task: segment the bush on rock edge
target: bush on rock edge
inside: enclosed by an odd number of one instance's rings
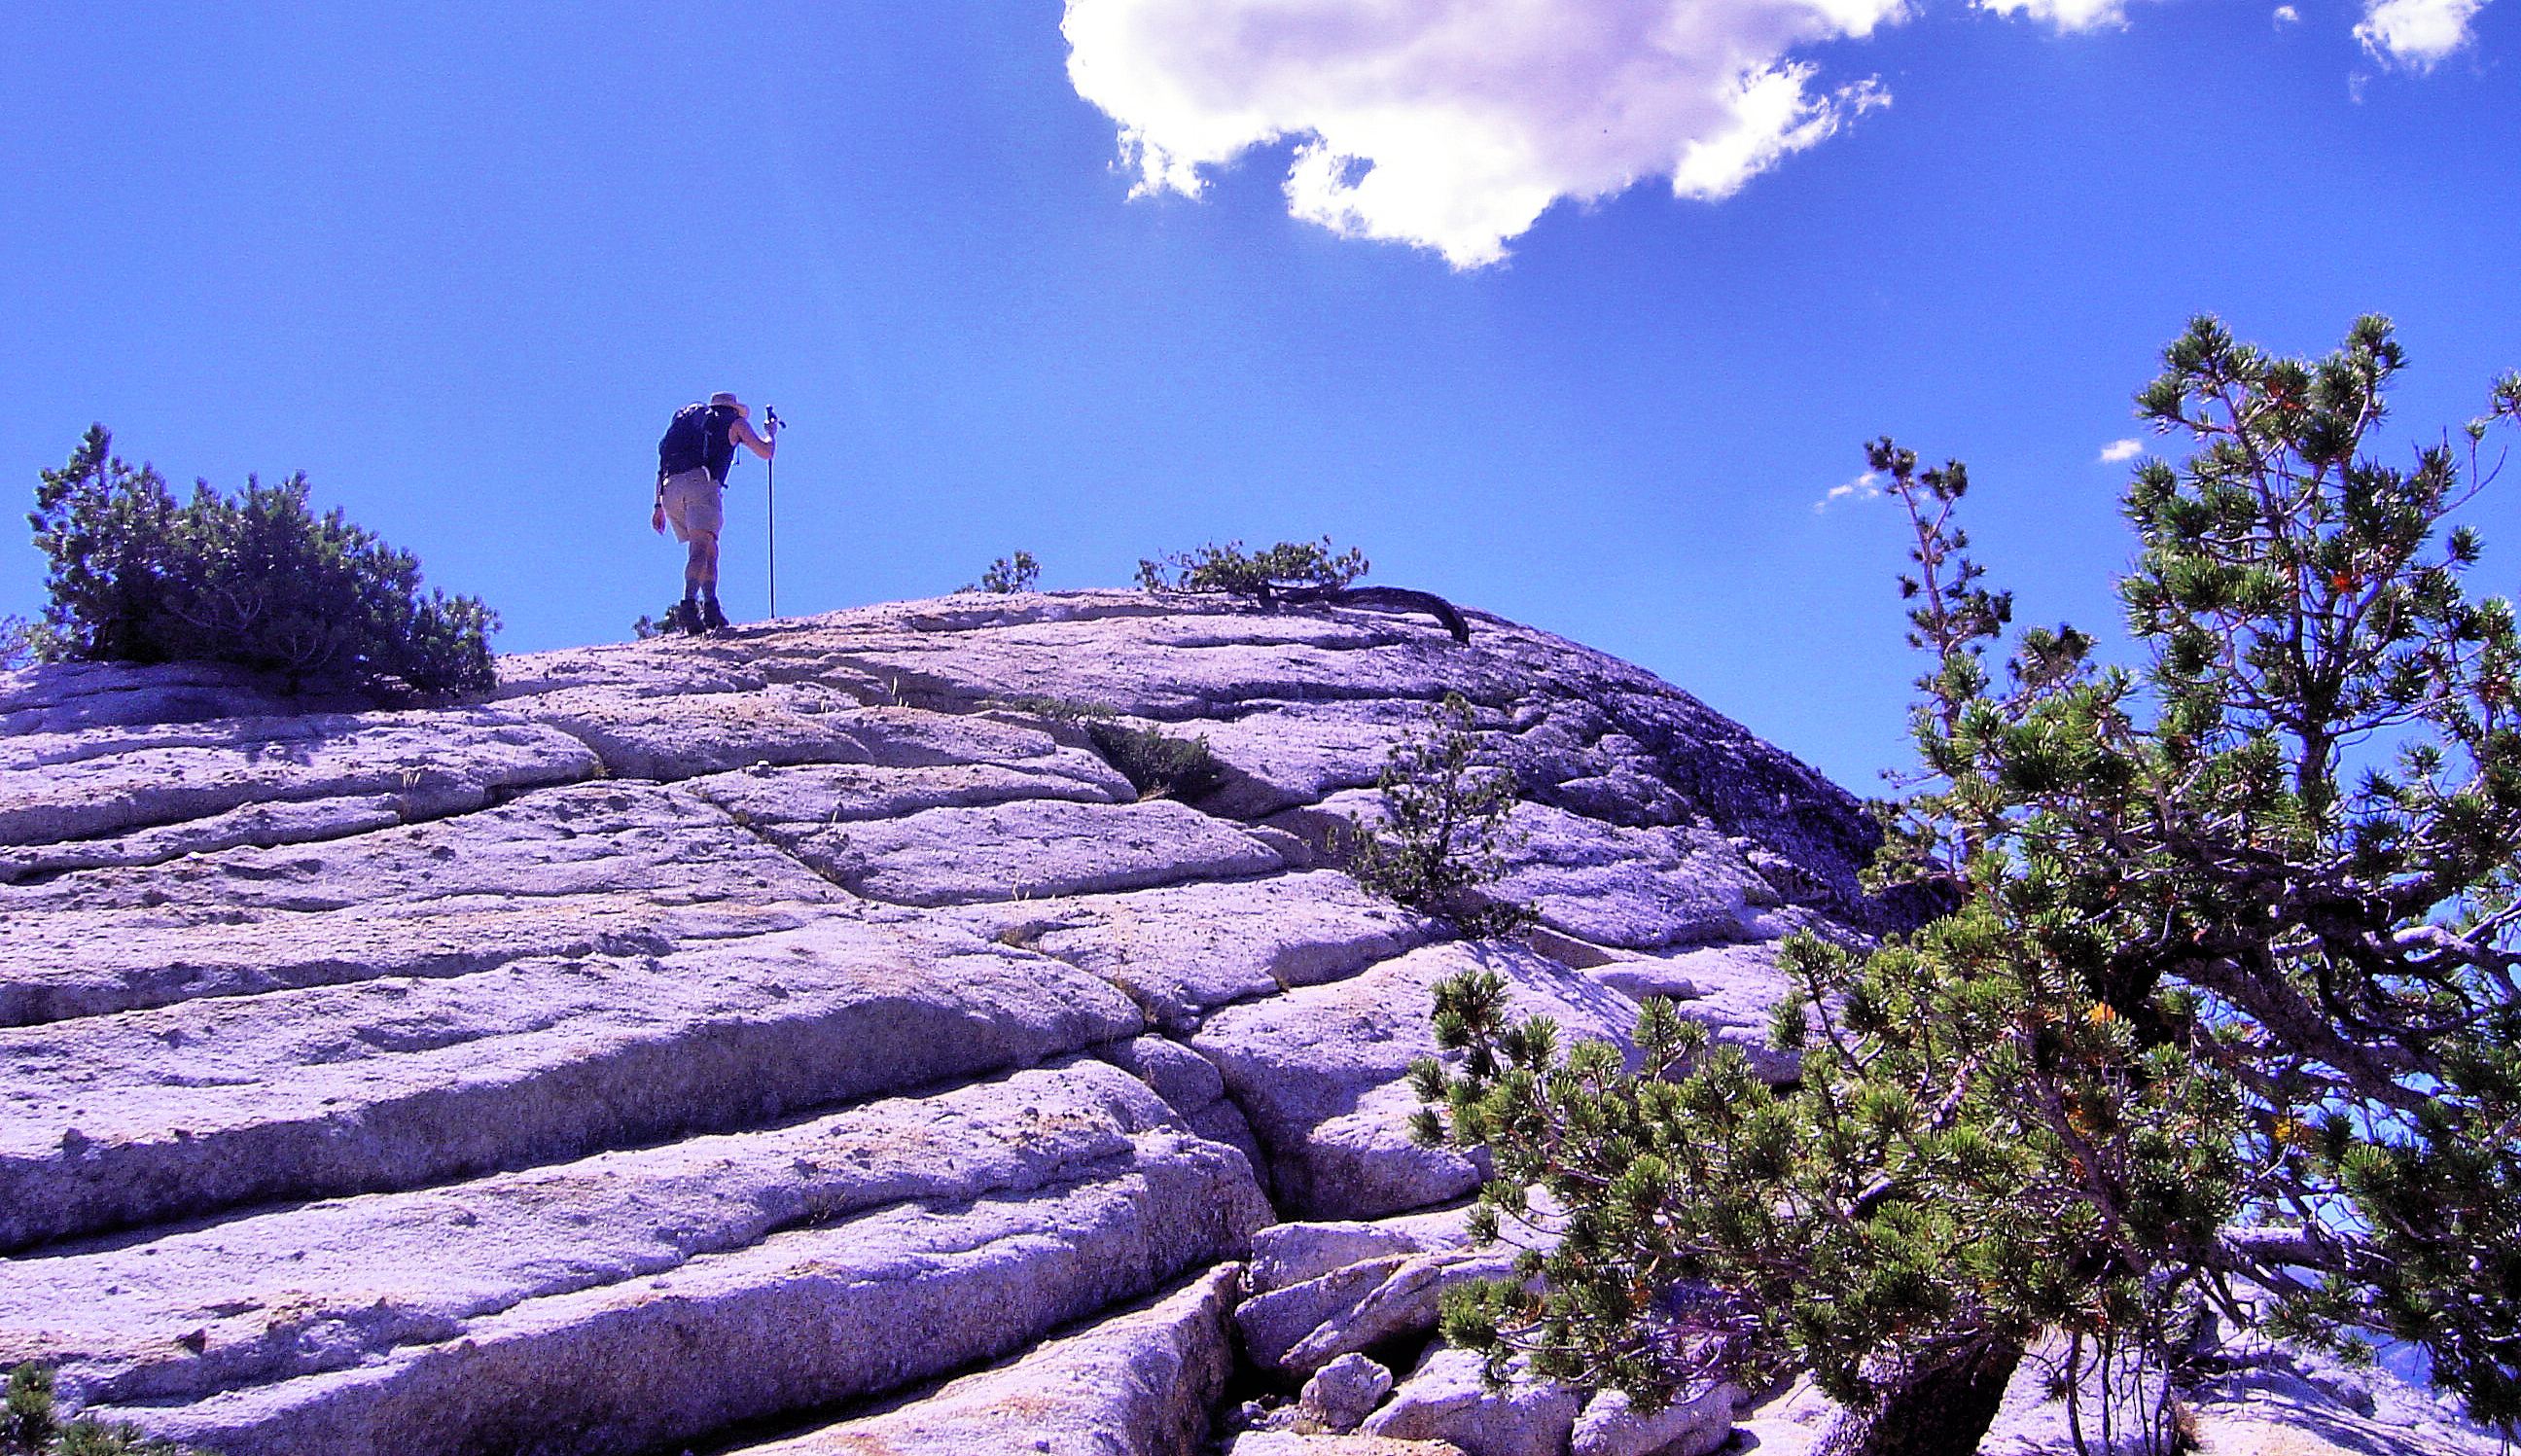
[[[43,472],[29,523],[49,565],[50,606],[30,644],[42,659],[156,662],[199,660],[227,662],[272,674],[294,687],[443,697],[482,692],[496,685],[488,638],[499,622],[478,598],[422,592],[419,562],[333,512],[315,515],[302,473],[272,486],[253,478],[234,497],[199,481],[189,502],[179,502],[156,469],[114,456],[110,432],[96,425],[63,468]]]

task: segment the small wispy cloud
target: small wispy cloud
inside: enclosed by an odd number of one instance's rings
[[[2487,0],[2367,0],[2364,20],[2354,27],[2354,35],[2375,59],[2407,71],[2423,72],[2471,43],[2472,22]]]
[[[1880,474],[1869,471],[1847,482],[1830,488],[1812,507],[1814,514],[1820,514],[1832,505],[1844,502],[1868,500],[1880,497],[1883,493]]]
[[[2026,16],[2035,21],[2045,23],[2062,34],[2124,25],[2129,22],[2123,0],[1978,0],[1980,8],[2001,15]]]
[[[2125,437],[2106,444],[2099,452],[2098,459],[2101,463],[2120,463],[2133,458],[2142,453],[2143,447],[2141,440],[2135,437]]]
[[[2273,10],[2272,17],[2274,25],[2279,28],[2299,23],[2302,18],[2298,9],[2292,4],[2280,4]]]

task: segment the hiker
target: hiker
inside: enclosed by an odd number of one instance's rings
[[[688,545],[683,597],[672,624],[691,634],[729,625],[716,597],[718,546],[723,520],[722,491],[739,443],[768,462],[775,455],[775,422],[768,438],[755,432],[749,422],[750,410],[735,394],[720,390],[705,404],[695,403],[678,410],[661,441],[658,485],[651,526],[662,535],[670,520],[678,539]]]

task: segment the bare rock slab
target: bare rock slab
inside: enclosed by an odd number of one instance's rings
[[[1710,829],[1690,826],[1623,826],[1554,806],[1527,801],[1516,806],[1510,820],[1505,876],[1494,886],[1497,896],[1532,903],[1544,927],[1598,946],[1643,950],[1769,937],[1789,925],[1774,913],[1786,903],[1774,884],[1752,867],[1741,845]],[[1379,822],[1383,803],[1377,790],[1342,790],[1317,804],[1285,810],[1263,822],[1294,836],[1327,859],[1343,860],[1352,819]]]
[[[1520,1380],[1499,1390],[1488,1389],[1482,1377],[1482,1358],[1472,1352],[1441,1347],[1428,1354],[1384,1406],[1364,1423],[1362,1433],[1415,1439],[1448,1440],[1469,1456],[1566,1456],[1581,1399],[1575,1389],[1559,1383]]]
[[[1444,1291],[1469,1282],[1512,1279],[1516,1250],[1499,1247],[1411,1255],[1389,1255],[1351,1264],[1316,1278],[1255,1296],[1236,1311],[1250,1358],[1263,1367],[1303,1375],[1388,1342],[1432,1331],[1438,1323]]]
[[[200,722],[222,718],[274,716],[306,713],[316,706],[282,693],[279,684],[245,669],[221,663],[128,664],[69,662],[0,672],[0,736],[63,734],[108,728]]]
[[[565,730],[592,747],[618,778],[674,781],[763,765],[824,764],[900,769],[997,764],[1016,766],[1052,757],[1055,746],[1045,733],[971,716],[862,705],[854,695],[817,684],[766,684],[741,691],[627,692],[606,688],[577,688],[511,703],[513,712]]]
[[[1731,1438],[1735,1412],[1745,1397],[1738,1387],[1723,1383],[1685,1400],[1675,1400],[1651,1413],[1639,1411],[1623,1391],[1603,1390],[1587,1400],[1571,1433],[1570,1456],[1708,1456],[1723,1448]]]
[[[441,712],[265,717],[182,725],[98,729],[72,734],[35,733],[0,739],[0,845],[46,845],[220,815],[244,806],[348,797],[405,797],[436,814],[482,807],[497,794],[593,777],[601,767],[584,743],[490,709]]]
[[[2159,1363],[2131,1350],[2101,1366],[2087,1348],[2076,1359],[2064,1340],[2050,1339],[2035,1343],[2016,1367],[1979,1450],[1986,1456],[2064,1456],[2081,1451],[2080,1456],[2147,1456],[2170,1445],[2172,1394],[2168,1374]]]
[[[1272,1185],[1282,1209],[1302,1219],[1371,1218],[1444,1203],[1475,1190],[1482,1174],[1470,1160],[1450,1150],[1418,1147],[1408,1136],[1407,1121],[1418,1105],[1405,1079],[1410,1062],[1436,1053],[1431,1018],[1433,984],[1464,970],[1494,969],[1506,977],[1516,1010],[1553,1015],[1571,1037],[1589,1036],[1626,1045],[1634,1025],[1635,1003],[1553,962],[1517,947],[1455,943],[1417,949],[1353,978],[1222,1010],[1211,1017],[1190,1044],[1216,1064],[1272,1162]]]
[[[849,906],[855,898],[687,794],[655,786],[598,783],[543,790],[495,808],[308,846],[237,848],[160,865],[92,870],[0,888],[0,1026],[394,976],[452,977],[534,954],[665,954],[687,934],[703,939],[797,925],[796,906]]]
[[[1836,1424],[1846,1413],[1844,1408],[1818,1390],[1807,1374],[1758,1398],[1754,1404],[1737,1412],[1737,1444],[1765,1456],[1807,1456],[1825,1440]]]
[[[1801,1052],[1777,1049],[1770,1042],[1771,1015],[1776,1004],[1804,993],[1777,962],[1778,946],[1773,941],[1722,944],[1653,954],[1625,954],[1585,973],[1588,978],[1634,999],[1660,995],[1677,1000],[1679,1014],[1708,1026],[1717,1041],[1734,1046],[1743,1053],[1755,1073],[1772,1084],[1791,1080],[1800,1074]]]
[[[1185,1135],[1149,1089],[1108,1066],[1084,1061],[924,1098],[894,1099],[773,1130],[710,1137],[435,1189],[302,1206],[127,1244],[21,1258],[0,1297],[0,1361],[49,1351],[68,1401],[228,1452],[598,1452],[690,1437],[726,1423],[895,1388],[1028,1344],[1050,1329],[1239,1252],[1268,1210],[1238,1153]],[[1179,1385],[1150,1377],[1146,1389],[1187,1400],[1206,1354],[1224,1345],[1222,1299],[1204,1307],[1213,1333],[1187,1344]],[[690,1357],[694,1340],[745,1352],[745,1361]],[[1133,1338],[1125,1358],[1143,1368],[1159,1351]]]
[[[492,809],[326,843],[229,850],[152,867],[99,869],[0,888],[0,911],[80,913],[177,906],[249,912],[335,910],[485,895],[516,902],[562,895],[647,889],[690,903],[732,898],[848,900],[825,880],[682,791],[629,783],[594,783],[545,790]]]
[[[1324,870],[1223,883],[1194,883],[1122,894],[1024,900],[956,908],[947,918],[1000,940],[1039,951],[1111,979],[1169,1032],[1187,1033],[1215,1007],[1262,998],[1288,989],[1344,978],[1430,940],[1435,932],[1423,919],[1368,897],[1346,873]]]
[[[1445,1441],[1409,1439],[1362,1434],[1323,1434],[1287,1432],[1255,1432],[1238,1435],[1225,1449],[1225,1456],[1465,1456],[1461,1448]]]
[[[1314,1372],[1390,1342],[1424,1335],[1437,1327],[1444,1291],[1466,1282],[1512,1278],[1517,1245],[1473,1246],[1468,1233],[1468,1206],[1383,1220],[1278,1224],[1256,1235],[1247,1284],[1251,1294],[1235,1313],[1249,1358],[1264,1368],[1292,1374]]]
[[[1769,932],[1765,913],[1782,903],[1778,890],[1747,863],[1736,844],[1712,831],[1683,827],[1625,827],[1544,804],[1519,805],[1509,824],[1522,842],[1510,852],[1507,876],[1495,887],[1498,895],[1534,903],[1544,924],[1596,944],[1635,949],[1763,936]]]
[[[690,781],[693,791],[746,825],[787,844],[835,825],[902,817],[925,809],[984,807],[1028,798],[1054,798],[1113,804],[1136,797],[1130,784],[1096,756],[1077,750],[1052,747],[1046,752],[1010,761],[912,766],[845,764],[816,764],[778,768],[762,765]]]
[[[2388,1350],[2371,1367],[2350,1368],[2331,1355],[2280,1342],[2247,1338],[2221,1351],[2221,1370],[2182,1395],[2192,1411],[2201,1450],[2211,1456],[2499,1456],[2511,1447],[2496,1433],[2466,1421],[2455,1398],[2411,1382],[2394,1369]]]
[[[708,1136],[436,1188],[302,1205],[160,1235],[140,1245],[143,1271],[123,1245],[21,1257],[0,1296],[0,1350],[48,1347],[64,1396],[82,1403],[190,1399],[379,1358],[402,1346],[459,1338],[470,1324],[541,1298],[658,1275],[702,1257],[752,1247],[783,1230],[845,1219],[904,1201],[939,1207],[1060,1186],[1113,1171],[1180,1129],[1147,1087],[1099,1063],[1083,1062],[962,1087],[929,1098],[893,1098],[768,1130]],[[1228,1172],[1241,1224],[1267,1216],[1248,1178]]]
[[[1391,1370],[1360,1354],[1347,1354],[1326,1364],[1306,1383],[1299,1401],[1300,1420],[1319,1430],[1337,1433],[1352,1432],[1394,1387]]]
[[[1209,810],[1251,820],[1318,802],[1341,791],[1372,788],[1388,759],[1389,751],[1408,734],[1423,731],[1428,719],[1424,705],[1414,701],[1369,702],[1257,704],[1233,718],[1185,724],[1177,730],[1206,738],[1213,753],[1228,771],[1228,783],[1201,804]]]
[[[412,1345],[344,1370],[220,1393],[177,1408],[98,1406],[97,1413],[235,1456],[471,1456],[489,1451],[586,1456],[685,1441],[740,1422],[891,1389],[1018,1349],[1049,1330],[1131,1297],[1233,1250],[1254,1212],[1230,1191],[1250,1185],[1242,1158],[1216,1145],[1157,1133],[1139,1156],[1107,1176],[938,1209],[900,1204],[835,1226],[792,1228],[735,1252],[700,1256],[656,1276],[538,1299],[467,1324],[461,1338]]]
[[[800,884],[807,899],[692,901],[682,887],[558,894],[530,901],[478,892],[424,901],[299,911],[177,904],[111,910],[29,912],[0,918],[0,1027],[168,1006],[182,1001],[399,978],[439,978],[475,974],[535,957],[663,956],[689,944],[796,930],[847,897]]]
[[[896,1456],[958,1456],[982,1452],[1040,1452],[1058,1456],[1167,1456],[1193,1450],[1206,1433],[1208,1410],[1220,1393],[1233,1365],[1226,1320],[1240,1277],[1240,1266],[1226,1263],[1151,1303],[1098,1320],[1080,1331],[1051,1340],[1010,1364],[957,1379],[910,1403],[878,1415],[843,1421],[805,1435],[747,1449],[742,1456],[861,1456],[872,1451]]]
[[[1375,1258],[1459,1251],[1470,1247],[1467,1206],[1373,1221],[1289,1221],[1276,1224],[1256,1236],[1247,1282],[1256,1295],[1312,1280],[1350,1264]]]
[[[961,706],[1043,695],[1106,706],[1124,714],[1167,721],[1232,716],[1245,703],[1356,700],[1435,701],[1460,679],[1464,656],[1433,621],[1352,612],[1269,613],[1215,597],[1153,598],[1129,591],[1047,596],[990,613],[948,604],[902,604],[852,614],[848,659],[916,704]]]
[[[0,1030],[0,1249],[274,1198],[391,1189],[636,1140],[737,1127],[819,1104],[1027,1065],[1139,1031],[1139,1014],[1109,985],[1071,967],[939,928],[880,927],[830,916],[794,931],[705,946],[659,959],[534,960],[454,979],[371,981]]]
[[[857,894],[893,903],[924,907],[1098,893],[1179,883],[1266,874],[1286,867],[1278,851],[1239,828],[1168,799],[1117,804],[1033,799],[988,807],[929,809],[897,819],[851,825],[802,838],[792,848],[803,860]]]

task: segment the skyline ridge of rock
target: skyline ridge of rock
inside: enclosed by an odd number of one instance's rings
[[[1498,1265],[1458,1234],[1476,1164],[1407,1138],[1407,1063],[1432,1049],[1427,988],[1477,964],[1573,1032],[1626,1044],[1642,995],[1669,994],[1781,1079],[1794,1062],[1764,1047],[1777,939],[1799,929],[1858,941],[1892,919],[1856,883],[1877,831],[1853,796],[1678,689],[1601,653],[1476,612],[1467,645],[1431,620],[1350,609],[1260,610],[1211,597],[1102,591],[888,604],[711,636],[509,657],[489,702],[428,710],[292,704],[225,668],[80,665],[0,674],[0,1360],[52,1363],[66,1404],[232,1456],[1021,1449],[1163,1453],[1195,1449],[1230,1381],[1300,1383],[1333,1360],[1415,1356],[1442,1288]],[[1444,925],[1368,897],[1338,866],[1338,830],[1373,807],[1386,751],[1457,691],[1521,792],[1503,893],[1540,912],[1529,942],[1464,944]],[[1058,701],[1209,743],[1224,780],[1190,802],[1142,797]],[[1369,1430],[1439,1435],[1483,1456],[1478,1398],[1434,1359],[1400,1378]],[[1548,1397],[1532,1440],[1608,1439],[1623,1417]],[[1732,1429],[1712,1406],[1687,1424],[1700,1448]],[[1243,1438],[1257,1451],[1319,1437],[1277,1431]]]

